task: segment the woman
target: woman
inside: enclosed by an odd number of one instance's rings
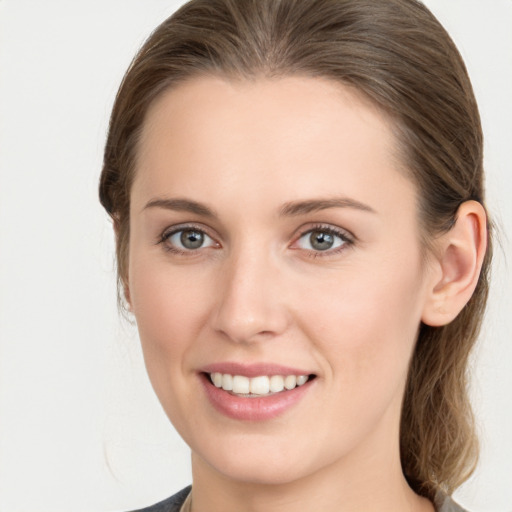
[[[112,114],[100,186],[100,200],[114,221],[121,295],[137,321],[149,377],[167,415],[192,450],[193,486],[148,511],[327,510],[402,511],[462,510],[446,496],[471,474],[478,456],[471,411],[466,392],[466,361],[479,329],[487,295],[490,248],[483,193],[482,136],[478,112],[464,64],[446,32],[422,4],[413,0],[192,0],[159,27],[136,56],[121,85]]]

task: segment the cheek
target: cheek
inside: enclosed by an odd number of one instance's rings
[[[130,288],[133,308],[148,369],[151,378],[151,373],[160,369],[164,372],[169,365],[186,364],[184,356],[197,338],[206,321],[207,301],[210,295],[208,278],[197,272],[193,273],[185,269],[173,268],[164,261],[146,261],[133,257],[130,274]]]
[[[190,426],[186,423],[190,420],[187,405],[196,398],[197,390],[190,386],[190,376],[192,368],[193,353],[205,324],[208,296],[212,296],[207,286],[209,281],[196,273],[192,275],[183,269],[172,269],[166,262],[138,261],[135,257],[132,261],[130,277],[130,290],[132,294],[133,311],[136,318],[147,373],[154,390],[169,418],[175,427],[185,438]]]
[[[421,316],[421,288],[419,284],[420,266],[413,260],[406,266],[397,263],[383,262],[364,266],[372,271],[352,268],[340,273],[336,278],[326,283],[323,287],[309,288],[309,293],[302,296],[307,298],[307,303],[300,306],[304,312],[303,329],[308,330],[310,339],[315,339],[319,350],[325,354],[333,376],[346,391],[351,389],[359,395],[365,388],[370,396],[377,388],[387,382],[391,385],[399,385],[405,377],[416,338]]]

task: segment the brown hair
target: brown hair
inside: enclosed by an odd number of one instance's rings
[[[194,76],[215,74],[234,79],[270,78],[291,75],[324,77],[357,88],[393,119],[402,163],[420,191],[419,209],[422,237],[428,249],[428,240],[453,226],[461,202],[472,199],[483,203],[483,143],[479,115],[472,89],[462,58],[445,30],[423,4],[415,0],[191,0],[157,28],[135,57],[122,82],[112,112],[100,185],[100,201],[116,223],[118,270],[121,286],[127,275],[127,250],[129,235],[130,190],[134,175],[137,143],[148,107],[162,91]],[[421,326],[408,377],[401,420],[401,458],[404,474],[415,491],[432,499],[438,488],[450,493],[473,472],[478,453],[472,413],[467,394],[467,370],[469,354],[478,334],[487,297],[491,251],[489,246],[476,291],[459,316],[451,324],[441,327]]]

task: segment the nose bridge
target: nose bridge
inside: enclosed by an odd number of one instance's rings
[[[287,321],[286,309],[278,293],[280,278],[280,270],[268,247],[249,242],[241,243],[231,251],[230,255],[226,260],[219,279],[218,293],[214,324],[215,329],[234,341],[248,343],[263,337],[269,337],[280,333],[285,329]]]

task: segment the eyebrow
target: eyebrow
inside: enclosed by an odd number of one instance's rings
[[[314,212],[332,208],[350,208],[366,212],[377,213],[374,209],[367,205],[359,201],[345,197],[337,197],[339,198],[321,199],[315,199],[285,203],[279,212],[279,216],[283,217],[290,216],[299,216]],[[209,218],[216,218],[217,214],[212,209],[201,203],[192,200],[181,198],[156,198],[151,200],[144,206],[143,210],[151,208],[161,208],[169,210],[188,212]]]
[[[338,198],[322,199],[316,199],[286,203],[280,210],[280,216],[297,216],[332,208],[349,208],[372,213],[376,213],[376,211],[368,205],[353,199],[345,197],[336,197]]]
[[[205,205],[195,201],[181,198],[158,198],[150,200],[144,207],[143,210],[151,208],[162,208],[168,210],[190,212],[202,216],[210,218],[214,218],[217,216],[214,211],[209,208]]]

